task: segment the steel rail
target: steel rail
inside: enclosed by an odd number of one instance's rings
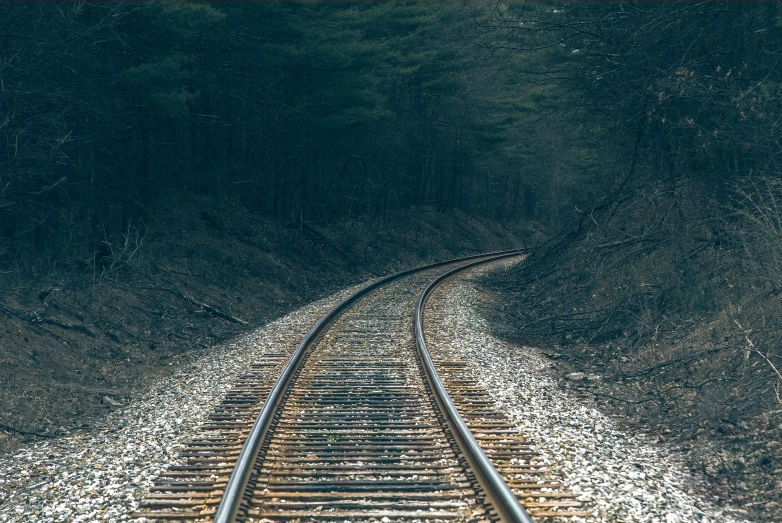
[[[414,317],[414,328],[417,346],[423,363],[426,376],[439,407],[461,450],[491,504],[497,512],[502,521],[517,523],[533,523],[532,518],[523,507],[486,455],[463,420],[439,377],[427,348],[423,328],[424,311],[427,300],[433,291],[448,278],[461,271],[480,264],[521,254],[517,252],[499,254],[493,257],[466,264],[443,274],[430,283],[419,298]]]
[[[254,465],[278,407],[291,383],[308,350],[314,345],[329,326],[347,309],[360,299],[376,289],[409,275],[426,270],[463,261],[493,259],[521,254],[526,248],[469,256],[436,263],[404,271],[382,279],[358,291],[337,305],[321,318],[303,339],[285,367],[265,401],[238,456],[237,461],[225,488],[224,493],[213,519],[213,523],[235,523]]]

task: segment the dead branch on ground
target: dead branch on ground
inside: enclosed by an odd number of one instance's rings
[[[744,335],[748,347],[745,358],[748,358],[749,352],[753,351],[762,358],[763,358],[778,377],[778,381],[775,387],[776,400],[782,405],[782,397],[780,397],[780,387],[782,384],[782,374],[770,359],[767,354],[763,354],[755,345],[751,340],[748,335],[750,331],[745,329],[735,318],[734,321]]]
[[[224,312],[214,307],[199,301],[190,295],[184,293],[176,289],[172,289],[164,288],[163,290],[181,298],[182,299],[194,305],[199,307],[203,310],[212,314],[215,316],[231,322],[245,325],[249,325],[245,320]]]

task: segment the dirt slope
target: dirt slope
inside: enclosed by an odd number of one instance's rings
[[[380,223],[355,221],[330,225],[265,223],[239,207],[202,200],[172,208],[156,216],[154,222],[129,229],[128,240],[118,242],[92,260],[74,260],[43,276],[28,275],[0,292],[0,451],[11,449],[26,438],[56,436],[61,428],[90,427],[104,413],[126,401],[151,378],[244,330],[250,329],[340,287],[421,264],[479,252],[523,245],[522,233],[460,214],[440,214],[425,208]]]

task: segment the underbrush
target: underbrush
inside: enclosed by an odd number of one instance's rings
[[[542,346],[567,369],[583,372],[577,384],[633,422],[658,434],[661,440],[673,439],[688,451],[691,466],[720,488],[723,495],[765,521],[781,521],[782,465],[782,402],[780,395],[782,360],[782,268],[782,228],[776,204],[781,188],[764,180],[745,180],[727,200],[705,199],[703,189],[690,185],[651,184],[629,192],[584,214],[572,230],[534,251],[525,262],[506,274],[494,274],[484,282],[495,298],[485,312],[499,334],[519,342]]]
[[[399,213],[383,221],[353,220],[329,224],[265,222],[235,203],[199,199],[162,206],[162,210],[107,237],[98,250],[80,252],[72,246],[64,254],[42,250],[5,261],[0,290],[0,451],[8,451],[29,438],[56,437],[63,429],[88,428],[99,422],[102,414],[123,404],[162,373],[244,330],[250,329],[345,286],[429,262],[521,245],[520,232],[460,213],[442,214],[425,207]]]

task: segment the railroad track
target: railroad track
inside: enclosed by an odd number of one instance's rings
[[[466,363],[429,354],[423,329],[427,298],[436,285],[467,267],[520,255],[517,251],[457,260],[401,273],[364,288],[323,316],[293,354],[268,354],[242,376],[202,427],[197,438],[182,446],[182,465],[170,467],[158,479],[133,516],[153,520],[234,522],[250,521],[523,521],[584,515],[575,499],[560,485],[550,481],[527,440],[500,410],[469,372]]]

